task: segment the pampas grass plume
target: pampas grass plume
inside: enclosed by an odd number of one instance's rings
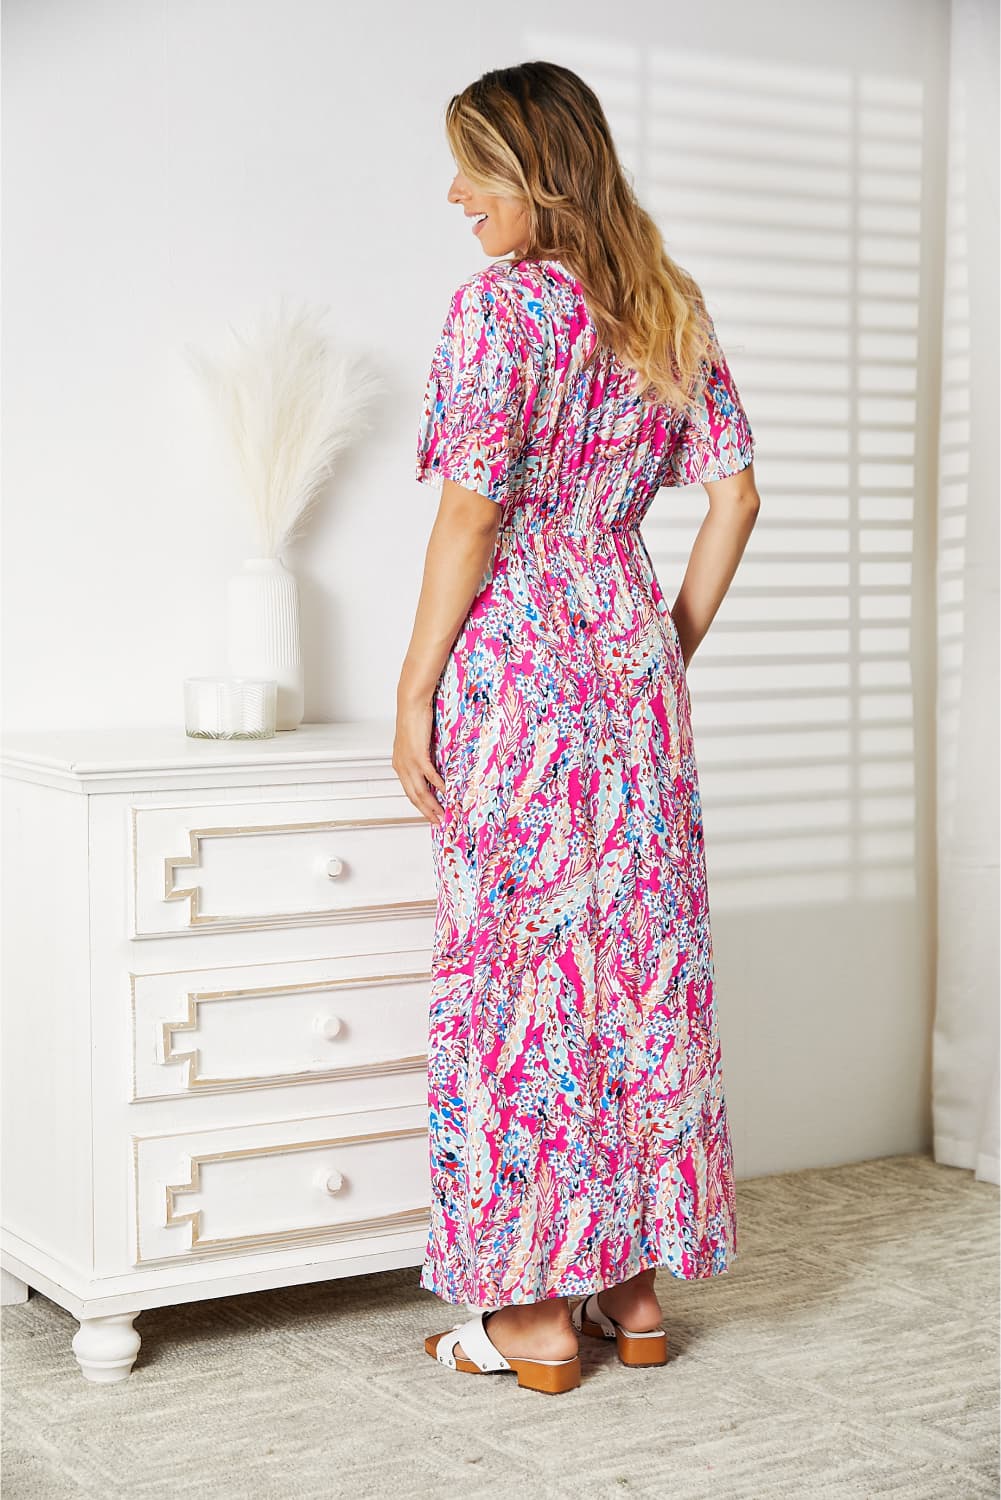
[[[332,471],[337,455],[371,425],[365,414],[371,397],[384,389],[383,381],[352,357],[335,354],[322,326],[327,309],[288,308],[284,297],[275,316],[262,315],[254,332],[245,338],[229,325],[234,347],[228,358],[212,358],[191,345],[184,346],[189,362],[202,379],[221,416],[252,511],[259,557],[276,557],[291,540],[301,534],[321,487]]]

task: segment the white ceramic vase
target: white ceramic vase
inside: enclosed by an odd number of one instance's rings
[[[232,675],[270,679],[277,683],[276,727],[278,731],[296,729],[302,721],[304,709],[304,681],[301,655],[298,589],[295,577],[277,557],[244,559],[242,572],[231,577],[228,584],[228,665]]]

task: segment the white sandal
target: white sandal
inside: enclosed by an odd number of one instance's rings
[[[550,1361],[513,1356],[508,1360],[491,1341],[484,1326],[485,1314],[481,1312],[466,1322],[445,1333],[429,1336],[425,1341],[426,1352],[447,1368],[471,1374],[512,1371],[517,1374],[519,1385],[546,1393],[561,1393],[580,1386],[581,1369],[579,1353],[562,1361]],[[464,1357],[455,1355],[457,1345],[462,1347]]]
[[[616,1340],[618,1356],[622,1363],[631,1367],[657,1366],[667,1364],[667,1334],[663,1328],[645,1332],[636,1332],[628,1330],[604,1313],[595,1292],[585,1299],[571,1311],[571,1322],[577,1332],[593,1337]]]

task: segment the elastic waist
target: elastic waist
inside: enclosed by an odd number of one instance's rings
[[[566,536],[585,539],[598,539],[607,535],[640,533],[639,523],[617,523],[577,527],[557,523],[543,522],[533,526],[515,522],[502,522],[498,529],[500,533],[532,537]]]

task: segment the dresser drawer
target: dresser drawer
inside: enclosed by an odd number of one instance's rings
[[[418,1241],[427,1231],[430,1197],[426,1114],[420,1107],[407,1107],[151,1137],[133,1136],[137,1264],[246,1253],[341,1240],[410,1234]]]
[[[319,1082],[426,1069],[430,951],[404,953],[330,958],[131,975],[132,1049],[132,1101],[193,1097],[306,1082]]]
[[[400,792],[316,799],[234,801],[168,806],[132,806],[132,933],[135,938],[296,926],[362,917],[373,918],[433,910],[435,895],[429,824]]]

